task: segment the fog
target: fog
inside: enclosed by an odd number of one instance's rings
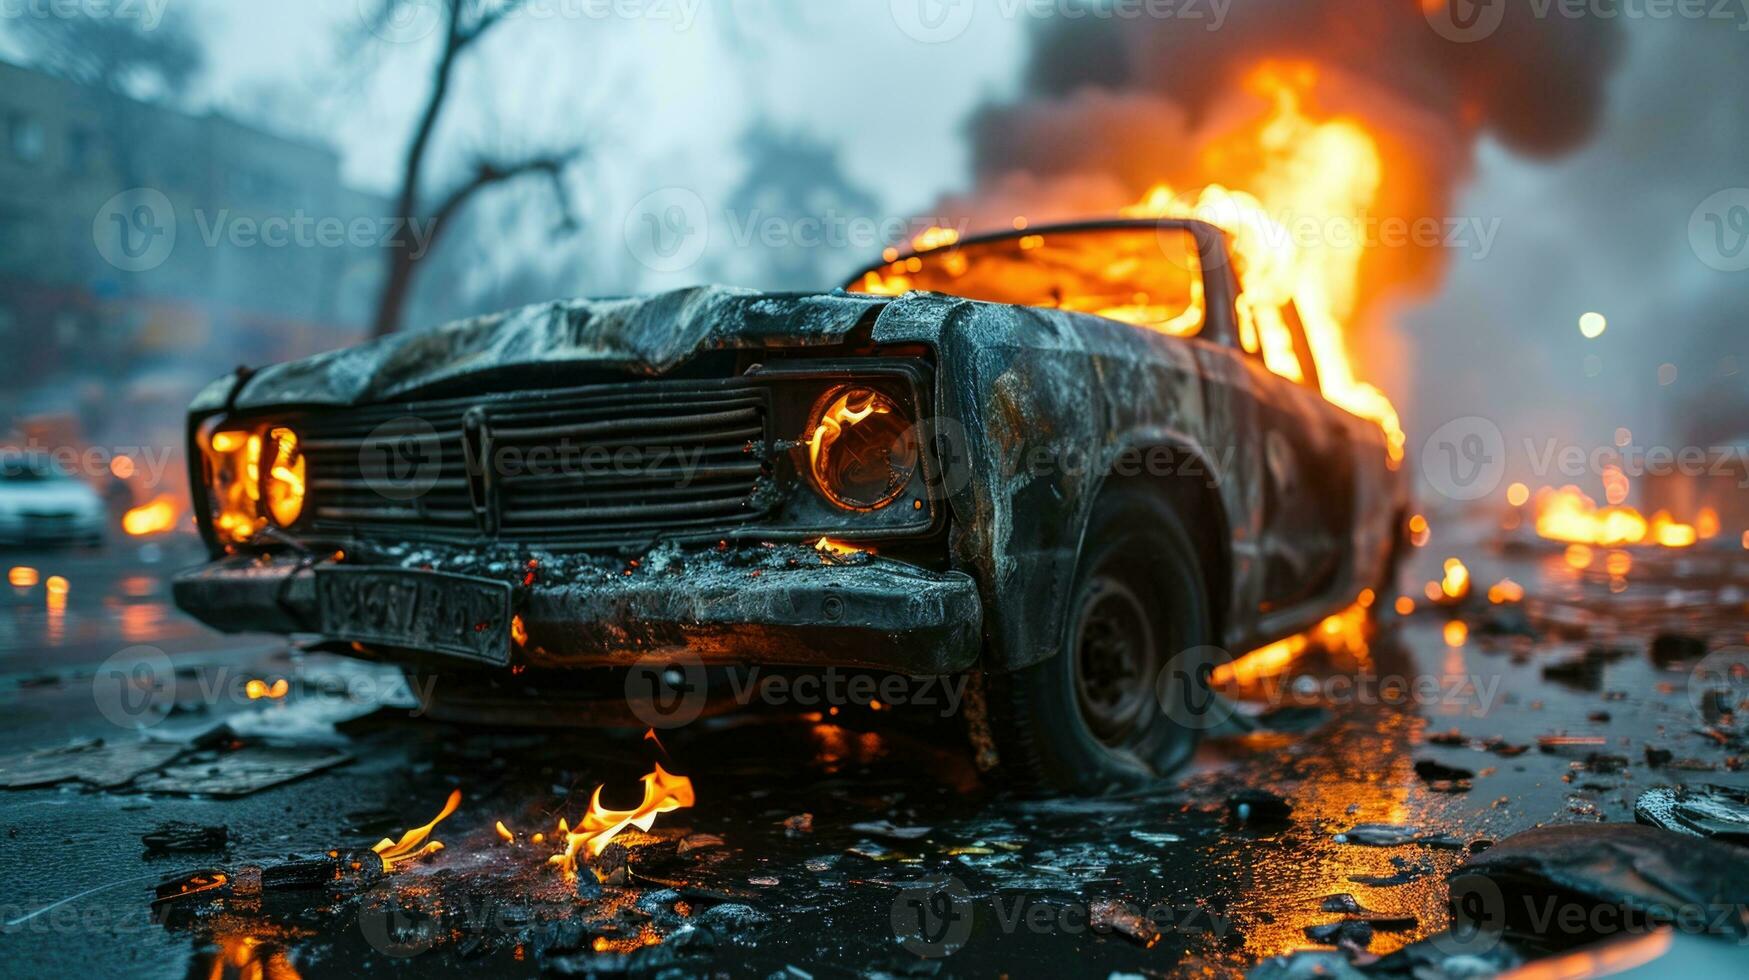
[[[991,139],[990,113],[1027,111],[1043,93],[1091,83],[1195,103],[1208,97],[1205,67],[1277,45],[1276,3],[1237,4],[1228,26],[1103,22],[1157,59],[1144,82],[1110,74],[1096,46],[1033,57],[1047,6],[979,1],[962,32],[919,41],[887,0],[651,0],[614,5],[545,0],[508,15],[460,57],[424,166],[422,204],[469,178],[480,161],[567,154],[559,180],[509,179],[466,200],[415,276],[401,327],[412,330],[503,306],[561,296],[626,294],[713,280],[760,288],[830,288],[955,196],[975,195],[990,169],[1042,166]],[[1500,70],[1433,85],[1434,69],[1394,48],[1375,65],[1352,39],[1346,5],[1329,6],[1339,27],[1312,46],[1350,60],[1346,70],[1440,118],[1456,135],[1427,206],[1496,230],[1483,249],[1473,241],[1434,257],[1407,288],[1378,292],[1352,345],[1356,360],[1403,408],[1413,460],[1426,433],[1455,418],[1480,415],[1503,428],[1517,478],[1554,482],[1530,469],[1521,448],[1548,438],[1604,446],[1625,426],[1640,445],[1728,439],[1749,433],[1744,314],[1749,272],[1716,269],[1689,233],[1704,200],[1749,182],[1748,13],[1731,20],[1615,16],[1548,25],[1550,48],[1517,48]],[[74,413],[91,439],[137,439],[178,424],[167,407],[240,357],[298,355],[367,337],[380,280],[369,248],[338,263],[333,296],[290,319],[321,322],[323,329],[281,328],[271,343],[238,340],[254,321],[222,274],[190,273],[179,286],[203,312],[193,349],[137,344],[141,323],[112,328],[118,298],[149,295],[189,249],[224,247],[185,220],[175,259],[142,279],[67,254],[89,247],[93,210],[108,194],[80,194],[63,214],[13,201],[6,208],[9,361],[39,365],[15,374],[6,407],[14,428],[41,414]],[[213,115],[335,156],[339,185],[317,217],[387,219],[441,46],[433,8],[416,4],[410,27],[374,23],[377,1],[141,0],[145,39],[184,36],[199,53],[180,87],[132,76],[118,83],[126,95],[191,120]],[[709,233],[694,262],[651,261],[627,246],[627,229],[677,188],[702,201]],[[55,76],[41,28],[50,6],[20,3],[0,20],[0,60]],[[52,357],[40,352],[64,315],[43,311],[32,284],[53,280],[54,290],[96,295],[100,312]],[[92,404],[169,361],[175,369],[152,419],[94,411]],[[125,137],[148,172],[179,150],[160,120]],[[1482,120],[1464,92],[1477,79],[1510,78],[1524,93],[1491,89]],[[250,276],[282,277],[294,258],[282,249],[250,266]],[[1576,323],[1589,310],[1609,318],[1603,337],[1584,339]],[[762,232],[759,216],[785,219],[776,238]]]

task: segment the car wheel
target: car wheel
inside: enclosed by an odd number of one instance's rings
[[[1020,670],[990,677],[990,717],[1005,780],[1019,787],[1095,793],[1144,785],[1178,768],[1194,753],[1203,720],[1179,706],[1205,705],[1213,635],[1206,585],[1196,553],[1178,518],[1160,498],[1143,490],[1121,488],[1101,496],[1090,521],[1066,612],[1066,630],[1058,655]]]

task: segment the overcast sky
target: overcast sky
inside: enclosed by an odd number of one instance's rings
[[[1741,396],[1743,374],[1729,375],[1727,357],[1749,365],[1742,314],[1749,305],[1749,272],[1721,272],[1698,259],[1688,235],[1697,205],[1716,192],[1749,183],[1749,35],[1734,23],[1637,20],[1625,25],[1629,43],[1598,138],[1583,151],[1555,163],[1525,161],[1485,144],[1474,179],[1459,199],[1459,215],[1496,228],[1488,252],[1455,256],[1442,289],[1399,310],[1396,335],[1364,359],[1404,408],[1414,441],[1446,420],[1472,414],[1501,420],[1510,447],[1552,429],[1598,444],[1626,425],[1644,442],[1683,439],[1700,407]],[[613,243],[630,204],[654,189],[680,185],[717,200],[744,176],[734,141],[758,114],[837,143],[852,180],[874,191],[889,215],[914,215],[967,181],[963,121],[980,101],[1012,95],[1026,43],[1024,19],[1001,16],[1016,4],[981,3],[965,32],[938,44],[907,35],[888,0],[617,0],[647,17],[601,17],[602,0],[531,0],[534,9],[497,29],[465,64],[435,152],[438,182],[476,147],[535,149],[581,141],[592,148],[576,179],[596,244]],[[365,33],[359,0],[165,0],[191,12],[209,52],[198,101],[276,129],[303,131],[337,148],[349,183],[387,194],[427,85],[436,37],[382,39]],[[1589,342],[1578,334],[1578,317],[1593,309],[1610,318],[1606,335]],[[692,273],[639,280],[640,288],[681,285]],[[1677,366],[1676,381],[1661,385],[1658,368],[1667,361]],[[502,264],[532,261],[506,248]]]

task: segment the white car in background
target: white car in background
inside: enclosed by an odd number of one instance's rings
[[[46,456],[0,456],[0,545],[22,547],[96,546],[102,544],[107,520],[107,510],[100,496],[91,486],[68,473]]]

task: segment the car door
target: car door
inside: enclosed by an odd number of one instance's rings
[[[1325,599],[1347,580],[1349,547],[1355,518],[1355,449],[1336,407],[1322,396],[1315,362],[1297,313],[1289,303],[1282,315],[1293,341],[1292,358],[1298,364],[1299,381],[1270,369],[1261,353],[1248,352],[1246,360],[1257,423],[1255,434],[1262,446],[1262,516],[1259,540],[1262,585],[1258,612],[1267,619]]]

